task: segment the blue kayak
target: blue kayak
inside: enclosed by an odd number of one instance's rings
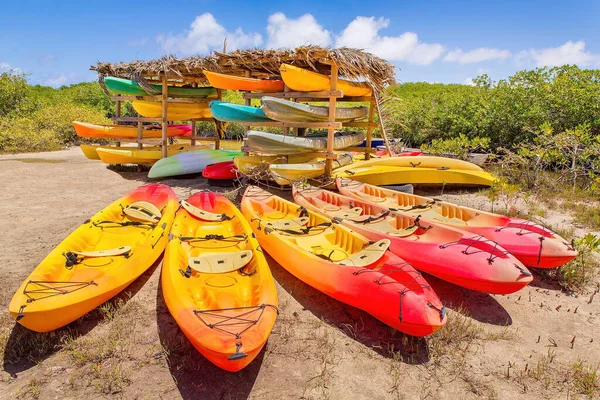
[[[273,121],[268,118],[260,108],[249,106],[236,104],[215,100],[209,103],[210,112],[214,118],[221,121],[241,123],[254,122],[260,122]]]

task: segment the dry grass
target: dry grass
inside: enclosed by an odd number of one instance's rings
[[[582,361],[578,361],[572,365],[569,372],[570,376],[570,386],[573,391],[591,398],[597,398],[600,394],[600,372],[599,374],[600,364],[593,366]]]

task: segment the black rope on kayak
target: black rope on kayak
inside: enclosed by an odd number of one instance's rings
[[[97,286],[98,284],[93,281],[85,282],[55,281],[35,281],[29,280],[26,285],[23,294],[28,297],[27,302],[28,303],[39,300],[60,295],[71,293],[92,285]],[[29,288],[31,284],[32,288],[30,290]],[[34,297],[39,295],[42,297]]]
[[[414,227],[424,230],[432,229],[434,227],[431,225],[427,227],[424,226],[419,224],[419,223],[421,219],[421,215],[418,215],[414,220],[412,225],[411,225],[404,229],[410,229]]]
[[[386,265],[378,269],[363,268],[353,272],[352,275],[360,275],[365,273],[374,272],[380,273],[380,276],[373,282],[379,285],[392,284],[400,284],[410,291],[413,291],[418,288],[423,289],[431,289],[430,285],[417,282],[417,278],[423,277],[421,273],[415,270],[409,262],[402,262],[404,263]],[[414,275],[410,281],[402,281],[394,280],[386,282],[382,282],[383,277],[388,277],[393,280],[389,275],[398,272],[402,272]],[[409,272],[404,269],[407,267],[411,267]]]
[[[73,252],[62,253],[66,260],[65,263],[65,267],[67,270],[71,270],[74,266],[80,264],[85,258],[85,256],[79,256],[77,253]],[[117,255],[111,256],[109,257],[115,257],[119,256],[123,257],[127,259],[131,256],[131,252],[130,251],[126,251],[126,252]]]
[[[420,165],[421,165],[422,162],[414,163],[410,161],[409,160],[409,164],[413,167],[416,167]]]
[[[355,223],[366,224],[380,220],[385,218],[390,214],[390,210],[386,210],[381,214],[377,216],[370,216],[366,219],[362,220],[358,220],[348,219],[350,221]]]
[[[162,228],[162,232],[161,233],[154,243],[151,246],[152,249],[156,248],[155,247],[161,239],[165,234],[164,228],[165,229],[167,224],[168,223],[164,222],[161,227]]]
[[[249,355],[246,353],[240,352],[240,350],[242,346],[242,342],[236,342],[236,352],[229,357],[228,356],[228,360],[233,361],[241,359],[246,357]]]
[[[304,235],[310,233],[314,229],[322,230],[324,231],[333,224],[330,222],[324,222],[319,224],[310,226],[300,227],[299,226],[299,230],[283,229],[268,227],[269,229],[281,232],[292,235]],[[268,228],[265,228],[265,232],[266,230]]]
[[[441,305],[443,306],[440,308],[439,308],[430,302],[427,303],[428,307],[432,308],[438,311],[440,315],[440,320],[443,320],[446,314],[447,309],[446,306]]]
[[[520,271],[522,275],[530,276],[532,275],[531,272],[524,268],[516,264],[513,265]]]
[[[178,270],[184,278],[190,278],[192,273],[192,271],[190,267],[188,265],[185,271],[181,269]]]
[[[466,255],[470,255],[480,253],[482,252],[491,254],[487,259],[490,266],[494,261],[494,260],[502,255],[510,255],[511,253],[505,250],[503,251],[498,250],[499,243],[486,238],[484,235],[479,235],[472,237],[466,238],[462,238],[456,241],[446,243],[439,246],[440,249],[444,249],[453,246],[458,245],[462,245],[466,248],[460,252]],[[494,245],[491,251],[484,250],[480,250],[469,252],[470,248],[474,246],[479,243],[490,243]],[[465,241],[470,241],[470,243],[466,245]]]
[[[299,211],[299,218],[306,217],[310,216],[307,210],[304,206],[301,206],[296,210]]]
[[[542,253],[543,247],[543,241],[546,239],[542,236],[539,236],[540,245],[539,246],[538,256],[537,261],[537,265],[539,265],[541,260]]]
[[[443,171],[448,170],[451,168],[444,166],[440,166],[442,167],[438,167],[437,170],[441,170]]]
[[[505,226],[500,227],[494,230],[495,232],[499,232],[505,229],[510,228],[520,228],[519,232],[517,232],[517,235],[538,234],[540,233],[529,229],[534,227],[540,228],[545,232],[547,229],[531,220],[525,220],[524,222],[514,223],[516,222],[511,222]]]
[[[20,321],[25,315],[23,312],[26,307],[26,305],[21,305],[18,312],[16,319],[16,321]]]
[[[129,227],[137,227],[149,229],[152,229],[156,227],[156,224],[136,221],[129,221],[119,222],[107,220],[102,221],[96,221],[91,223],[95,227],[99,227],[102,231],[106,228]],[[112,223],[112,226],[108,225]]]
[[[194,314],[200,319],[200,321],[210,328],[233,336],[237,339],[241,339],[241,335],[253,326],[257,324],[267,308],[273,309],[278,315],[279,313],[277,306],[263,303],[257,306],[252,306],[203,310],[193,310]],[[221,314],[218,312],[236,311],[249,310],[240,314],[231,316]],[[209,317],[219,321],[212,323],[208,322]],[[239,327],[239,330],[232,330]]]
[[[226,236],[215,234],[210,234],[205,236],[179,236],[178,239],[183,242],[183,241],[188,242],[199,242],[213,240],[227,242],[237,243],[248,239],[248,234],[238,235]]]
[[[403,211],[405,212],[420,209],[426,209],[436,204],[437,200],[434,199],[434,200],[426,202],[427,203],[414,205],[408,208],[394,208],[390,207],[389,209],[392,211]]]
[[[345,170],[344,172],[352,176],[356,174],[355,172],[349,170]]]

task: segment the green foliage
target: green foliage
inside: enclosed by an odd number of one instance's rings
[[[427,152],[434,155],[455,157],[466,161],[470,152],[487,150],[489,148],[490,138],[475,137],[470,140],[465,134],[460,134],[456,137],[447,139],[433,139],[431,144],[425,144],[421,145],[421,151]]]
[[[596,253],[600,252],[600,238],[592,233],[587,233],[584,237],[576,239],[573,242],[575,248],[579,253],[575,259],[563,266],[558,270],[559,280],[563,286],[572,291],[577,291],[585,288],[588,283],[592,280],[596,273],[597,267],[597,261],[595,257]]]
[[[30,106],[28,100],[30,90],[24,74],[12,70],[6,71],[0,70],[0,117],[2,117],[21,112],[27,110]]]

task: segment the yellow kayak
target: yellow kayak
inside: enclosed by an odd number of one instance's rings
[[[433,156],[404,156],[390,157],[386,156],[379,158],[373,158],[367,161],[360,163],[361,167],[372,166],[391,166],[396,167],[419,168],[448,169],[479,171],[483,171],[483,169],[479,166],[469,162],[453,158]]]
[[[80,147],[85,157],[91,160],[100,160],[100,158],[97,152],[97,149],[103,146],[91,145],[81,144]]]
[[[95,150],[103,163],[107,164],[140,164],[151,165],[162,158],[162,149],[156,146],[151,148],[138,149],[135,147],[100,147]],[[185,144],[180,144],[176,145],[169,145],[167,149],[168,156],[199,149],[207,148],[208,147],[197,146],[193,146]]]
[[[329,91],[331,82],[330,77],[316,72],[311,71],[287,64],[281,64],[280,69],[280,73],[285,84],[293,90],[305,92],[318,91]],[[372,91],[369,85],[365,82],[355,82],[342,79],[338,79],[337,84],[337,90],[343,91],[344,96],[351,96],[355,97],[362,96],[371,96]]]
[[[37,332],[48,332],[59,328],[77,319],[113,297],[130,284],[155,262],[164,250],[178,204],[176,196],[168,186],[158,184],[144,185],[116,201],[86,221],[53,249],[25,280],[15,294],[9,306],[10,314],[24,327]]]
[[[341,168],[334,172],[334,177],[351,179],[377,186],[382,185],[412,184],[421,185],[447,185],[470,186],[491,186],[496,179],[489,172],[473,170],[465,170],[445,168],[426,168],[404,167],[385,165],[367,164],[371,161],[366,161],[362,162],[357,162],[346,168]]]
[[[274,180],[280,185],[288,185],[295,181],[316,178],[324,174],[325,168],[325,160],[313,160],[312,162],[308,162],[297,164],[270,164],[269,169]],[[352,155],[348,154],[341,154],[338,159],[333,162],[333,171],[349,164],[352,162]]]
[[[237,169],[243,174],[249,174],[254,172],[257,167],[262,167],[266,170],[270,164],[303,163],[312,160],[314,157],[310,155],[295,154],[297,155],[283,156],[260,156],[256,155],[248,156],[236,156],[233,161]]]
[[[216,365],[228,371],[239,371],[250,363],[260,352],[267,340],[276,319],[278,302],[275,284],[265,257],[247,221],[234,204],[222,195],[210,192],[198,192],[182,203],[177,212],[166,251],[162,269],[162,286],[164,299],[176,322],[195,348]]]
[[[170,121],[181,120],[185,120],[193,118],[212,118],[208,105],[204,103],[169,103],[167,110],[167,119]],[[153,118],[158,118],[162,117],[162,102],[154,101],[146,101],[137,100],[132,101],[132,105],[136,112],[144,117]]]

